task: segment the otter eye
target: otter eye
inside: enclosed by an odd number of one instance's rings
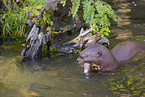
[[[101,56],[102,54],[102,52],[98,52],[97,54]]]

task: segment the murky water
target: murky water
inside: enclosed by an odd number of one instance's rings
[[[36,61],[32,61],[25,63],[19,63],[18,60],[18,56],[19,54],[17,50],[6,50],[0,49],[3,50],[3,51],[1,55],[0,75],[0,85],[1,85],[0,89],[0,93],[1,97],[21,97],[19,96],[26,97],[32,96],[37,97],[68,97],[68,96],[72,97],[77,96],[75,97],[89,96],[93,96],[91,97],[98,95],[99,97],[113,94],[109,91],[107,86],[104,87],[103,83],[107,83],[106,82],[109,77],[109,74],[93,74],[90,76],[86,76],[82,74],[82,70],[80,66],[76,63],[76,56],[74,55],[65,56],[48,59],[49,58],[44,58],[41,60]]]
[[[25,63],[21,63],[19,60],[19,56],[22,49],[22,41],[17,41],[17,43],[11,43],[10,46],[0,46],[0,97],[115,97],[119,96],[126,97],[137,95],[137,97],[145,95],[145,84],[144,86],[145,80],[145,56],[142,55],[131,60],[123,63],[122,64],[121,68],[113,72],[109,73],[91,73],[89,76],[83,75],[81,66],[76,63],[76,59],[78,55],[72,54],[74,55],[68,55],[55,57],[51,58],[43,57],[42,60],[33,61],[29,61]],[[115,24],[112,28],[112,34],[108,37],[110,41],[110,48],[111,48],[118,43],[125,40],[132,40],[141,43],[145,45],[145,34],[144,36],[145,27],[143,10],[140,8],[145,8],[143,4],[145,1],[141,0],[135,0],[137,1],[129,0],[113,0],[114,7],[118,15],[122,17],[122,21],[116,26]],[[139,17],[137,13],[141,13]]]

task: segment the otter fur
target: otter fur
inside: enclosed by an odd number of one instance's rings
[[[145,49],[145,46],[141,44],[131,41],[124,41],[126,42],[122,42],[118,44],[114,47],[113,47],[111,51],[107,48],[104,46],[100,44],[95,44],[89,47],[88,47],[82,51],[77,59],[78,63],[92,63],[96,64],[100,66],[100,70],[103,71],[111,71],[116,69],[119,68],[121,60],[122,61],[128,60],[132,58],[139,52],[144,49]]]

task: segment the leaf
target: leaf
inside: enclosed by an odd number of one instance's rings
[[[80,4],[80,0],[71,0],[72,4],[72,10],[73,18],[75,16],[79,8]]]
[[[109,36],[109,33],[108,32],[104,32],[104,33],[105,36]]]
[[[29,12],[34,8],[31,7],[27,7],[23,8],[24,11]]]
[[[37,16],[39,16],[39,11],[38,10],[34,10],[34,14]]]
[[[61,2],[60,2],[63,6],[63,8],[66,4],[66,0],[61,0]]]

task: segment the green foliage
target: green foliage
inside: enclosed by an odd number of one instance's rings
[[[88,22],[90,25],[90,30],[94,33],[92,34],[97,34],[95,33],[99,32],[103,38],[104,34],[106,36],[108,36],[110,32],[111,32],[109,28],[110,26],[110,19],[108,18],[111,18],[116,21],[121,19],[117,17],[113,9],[112,9],[110,5],[105,2],[101,0],[84,0],[82,1],[84,14],[83,17],[87,24]],[[78,11],[80,3],[80,0],[71,0],[72,2],[73,7],[72,8],[72,13],[74,17]]]
[[[24,33],[25,21],[26,17],[27,19],[27,15],[22,10],[19,6],[20,5],[15,4],[17,3],[13,1],[14,2],[8,3],[9,2],[8,0],[4,0],[4,3],[9,6],[3,8],[3,14],[0,15],[0,17],[2,21],[3,25],[2,24],[3,32],[3,36],[6,37],[8,35],[13,36],[17,35],[21,35]],[[25,6],[21,3],[22,5],[20,6]],[[11,4],[12,3],[14,4]]]
[[[76,11],[77,13],[80,5],[80,0],[71,0],[73,7],[72,5],[72,10],[73,18],[74,16],[76,13]]]
[[[9,35],[12,37],[20,36],[24,35],[25,29],[26,27],[25,22],[29,19],[34,23],[37,25],[41,25],[40,24],[44,25],[47,23],[51,25],[53,25],[53,23],[50,19],[50,18],[53,13],[53,11],[49,11],[45,12],[44,7],[45,9],[47,2],[46,4],[45,0],[19,0],[22,2],[17,2],[14,0],[4,0],[4,2],[3,2],[5,6],[3,8],[1,12],[4,14],[0,14],[0,20],[2,21],[3,35],[5,37]],[[90,32],[91,30],[93,34],[96,34],[98,31],[101,35],[102,36],[108,36],[110,32],[111,32],[109,28],[110,26],[110,18],[111,18],[116,21],[117,20],[119,20],[115,13],[112,9],[110,5],[105,2],[101,0],[71,0],[72,4],[72,11],[73,17],[75,16],[78,11],[81,4],[83,5],[83,10],[84,12],[83,17],[86,22],[90,24]],[[62,0],[61,3],[62,3],[64,7],[66,3],[66,0]],[[42,11],[44,12],[40,14],[40,11]]]
[[[0,15],[1,20],[2,20],[3,36],[3,37],[7,37],[8,35],[12,37],[21,36],[23,36],[25,31],[26,26],[25,22],[29,19],[34,23],[38,25],[39,25],[41,21],[42,24],[50,23],[52,24],[50,20],[50,14],[46,14],[46,12],[43,12],[42,17],[43,17],[45,18],[40,18],[40,13],[39,11],[43,10],[43,9],[46,5],[47,3],[44,2],[44,0],[23,0],[20,2],[15,2],[15,0],[4,0],[5,7],[4,5],[2,12],[4,13]],[[24,2],[25,1],[27,2]]]
[[[64,7],[66,4],[66,0],[61,0],[60,4],[61,3]]]
[[[88,23],[92,23],[93,21],[94,16],[95,12],[94,14],[95,9],[92,5],[92,0],[88,1],[89,0],[84,0],[83,4],[84,16],[83,14],[84,20]]]
[[[23,8],[23,9],[26,13],[30,13],[31,15],[29,16],[33,16],[31,17],[36,16],[38,17],[40,14],[39,15],[39,10],[43,10],[43,7],[46,6],[47,3],[44,2],[44,0],[27,0],[27,5],[29,5]]]

